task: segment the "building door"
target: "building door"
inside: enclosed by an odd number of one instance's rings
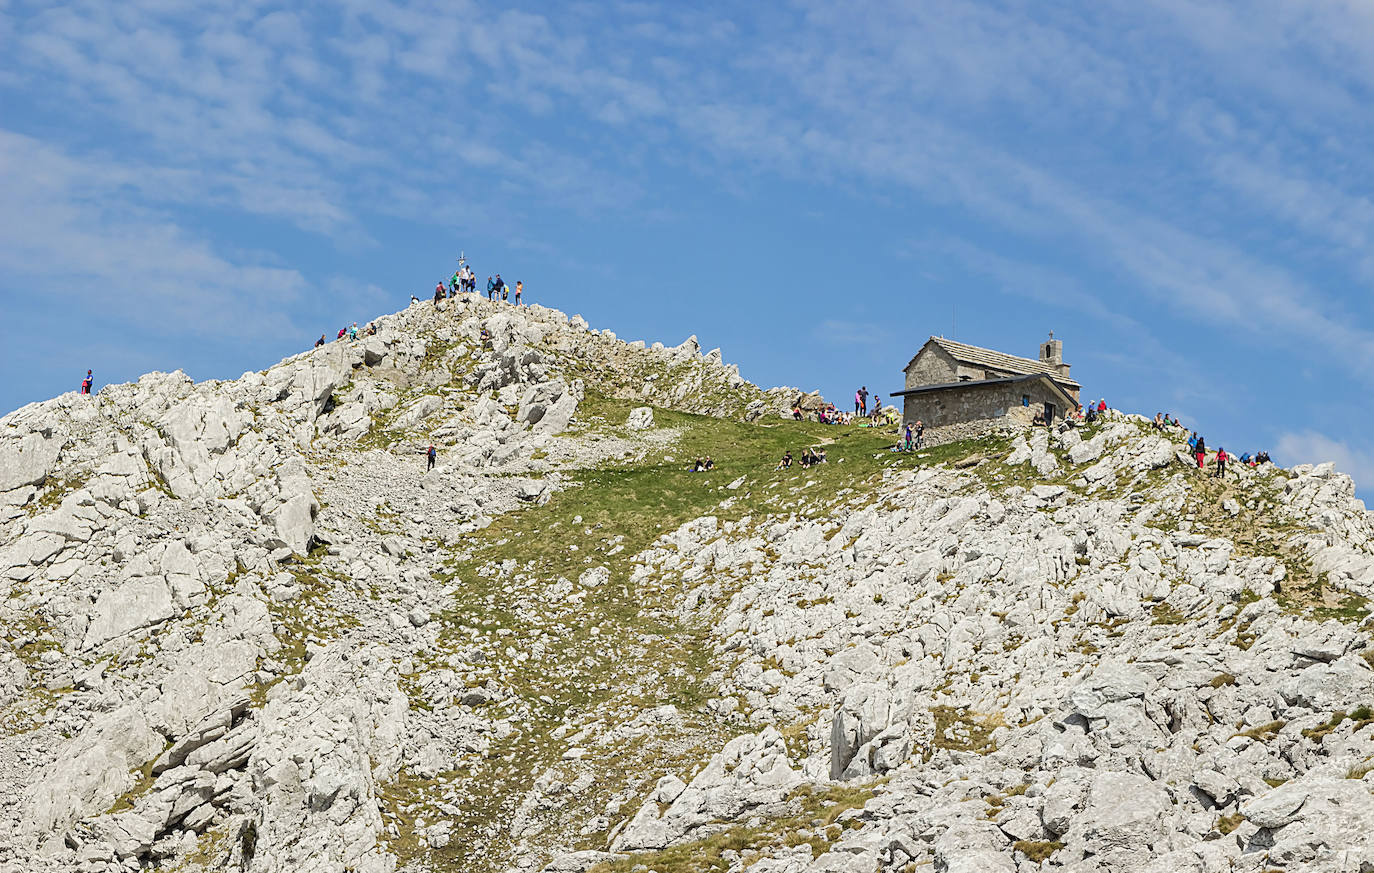
[[[1054,404],[1046,402],[1044,405],[1044,417],[1047,425],[1053,422],[1055,417],[1056,408]]]

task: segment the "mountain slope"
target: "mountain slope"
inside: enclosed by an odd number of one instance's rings
[[[1327,468],[1240,470],[1222,484],[1189,469],[1176,441],[1120,414],[1090,431],[999,438],[898,456],[890,433],[790,421],[794,389],[758,390],[692,340],[674,349],[636,347],[553,311],[463,298],[440,311],[425,303],[379,320],[377,336],[330,344],[232,382],[193,384],[177,373],[29,406],[0,420],[0,566],[10,590],[0,610],[0,868],[240,870],[824,870],[1219,869],[1360,869],[1371,849],[1374,691],[1365,600],[1374,581],[1369,519],[1349,480]],[[826,443],[828,464],[776,471],[782,451]],[[710,455],[717,469],[691,474],[689,461]],[[422,452],[432,438],[440,454],[431,472]]]

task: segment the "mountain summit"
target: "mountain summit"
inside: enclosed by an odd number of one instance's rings
[[[797,389],[761,390],[691,338],[677,347],[631,343],[550,309],[490,303],[470,295],[385,316],[368,329],[232,381],[196,383],[177,372],[28,405],[0,422],[0,871],[466,871],[839,873],[843,871],[1332,871],[1374,868],[1374,661],[1367,598],[1374,587],[1374,529],[1350,479],[1325,466],[1237,468],[1221,480],[1200,474],[1177,434],[1113,410],[1089,427],[1011,432],[904,454],[893,430],[792,420]],[[778,458],[820,446],[825,463],[782,468]]]

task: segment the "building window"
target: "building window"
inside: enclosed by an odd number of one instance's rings
[[[1022,407],[1030,407],[1030,395],[1022,395]]]

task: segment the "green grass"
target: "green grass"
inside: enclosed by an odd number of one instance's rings
[[[722,667],[713,650],[710,630],[725,599],[746,582],[745,576],[712,579],[720,594],[685,620],[676,610],[684,589],[673,574],[657,574],[632,582],[633,557],[687,521],[709,514],[724,522],[794,514],[824,519],[840,506],[869,504],[884,472],[946,462],[987,448],[988,442],[953,444],[913,456],[889,452],[896,433],[776,419],[747,423],[654,408],[655,427],[675,430],[677,445],[615,460],[593,469],[561,471],[573,482],[545,504],[502,515],[452,550],[441,575],[459,588],[451,605],[439,615],[441,652],[463,650],[478,640],[490,641],[492,661],[472,671],[470,681],[494,677],[518,699],[519,729],[449,778],[482,788],[465,807],[451,846],[423,853],[435,870],[490,870],[509,843],[504,831],[516,803],[545,769],[558,766],[566,744],[551,737],[556,728],[607,708],[631,713],[671,702],[683,713],[686,726],[679,745],[697,750],[685,769],[697,765],[745,726],[722,721],[703,706],[716,692],[710,673]],[[601,431],[618,434],[629,411],[641,403],[587,391],[572,434]],[[548,583],[561,577],[575,582],[584,571],[603,565],[611,579],[572,602],[541,602],[535,614],[531,606]],[[664,768],[649,745],[640,760],[626,758],[612,769],[599,751],[581,764],[599,769],[599,782],[624,781],[626,773],[656,778]],[[825,444],[829,462],[810,469],[775,470],[782,453]],[[404,811],[425,789],[403,777],[389,789],[394,820],[404,832]],[[522,660],[504,655],[507,646],[522,650],[539,634],[551,635],[543,655]],[[695,457],[710,455],[717,465],[711,473],[690,473],[686,468]],[[391,843],[403,863],[418,856],[419,848],[400,838]],[[585,848],[604,847],[604,833],[586,836]],[[758,572],[777,555],[764,552],[751,572]],[[747,480],[734,491],[725,486],[743,475]],[[513,632],[504,638],[492,638],[500,628]]]

